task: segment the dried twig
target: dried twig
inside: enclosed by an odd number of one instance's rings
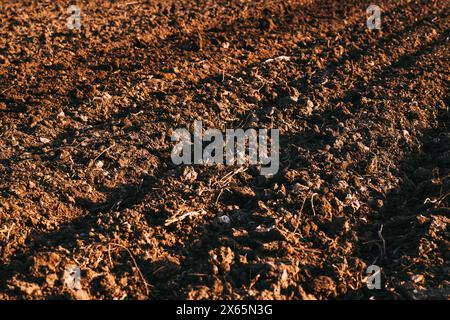
[[[384,224],[382,224],[378,232],[378,235],[383,244],[382,248],[381,252],[382,251],[381,259],[386,256],[386,249],[385,240],[382,235],[383,225]]]
[[[101,152],[94,158],[93,163],[95,163],[97,159],[101,156],[106,152],[115,146],[116,143],[114,141],[113,144],[107,148],[105,149]]]
[[[235,175],[241,172],[244,172],[249,168],[247,167],[242,166],[240,167],[234,171],[232,171],[227,174],[221,179],[218,181],[214,182],[212,186],[219,185],[223,188],[223,187],[227,185]]]
[[[300,209],[300,213],[298,215],[297,224],[295,228],[293,233],[295,234],[297,231],[300,224],[300,220],[302,216],[304,206],[306,202],[306,200],[308,197],[310,193],[308,190],[308,193],[306,197],[304,198]]]
[[[265,64],[275,61],[288,61],[292,58],[290,56],[286,56],[282,55],[284,56],[279,56],[275,58],[271,58],[264,61],[263,64]]]
[[[145,285],[146,290],[146,294],[148,297],[149,293],[149,288],[148,290],[149,285],[142,273],[131,251],[126,247],[120,244],[116,243],[111,243],[109,244],[114,245],[126,250],[130,256],[138,272],[138,273]]]
[[[15,225],[15,223],[11,223],[13,224],[8,228],[5,226],[4,230],[0,230],[0,233],[5,233],[5,232],[7,233],[6,237],[5,242],[8,242],[9,240],[9,239],[11,232]]]
[[[311,197],[311,208],[312,206],[313,215],[315,216],[316,214],[314,206],[314,202],[313,201],[315,195],[316,197],[317,193],[313,193]]]
[[[181,214],[181,215],[178,213],[166,220],[165,225],[166,226],[168,226],[174,223],[179,222],[183,220],[188,217],[196,216],[201,214],[205,214],[207,212],[203,210],[199,210],[201,211],[191,211],[184,213]]]

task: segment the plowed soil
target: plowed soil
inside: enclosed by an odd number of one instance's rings
[[[419,299],[448,298],[450,290],[450,218],[449,13],[449,0],[376,0],[382,11],[382,29],[368,30],[366,9],[373,1],[240,0],[114,1],[80,1],[82,30],[69,30],[66,25],[68,1],[1,1],[0,8],[0,299],[203,299]],[[175,166],[170,159],[172,130],[190,127],[198,119],[208,128],[280,128],[280,170],[274,177],[262,177],[255,166]],[[382,268],[382,290],[368,290],[366,268],[374,263]],[[81,288],[72,288],[63,281],[71,265],[81,269]]]

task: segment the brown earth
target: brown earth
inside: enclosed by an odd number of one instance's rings
[[[382,10],[382,29],[371,31],[366,27],[366,9],[373,1],[240,0],[114,1],[81,1],[82,29],[70,31],[66,25],[68,1],[1,1],[0,9],[0,299],[43,298],[145,299],[200,298],[219,299],[414,299],[448,298],[450,289],[449,215],[450,211],[449,50],[449,2],[440,0],[377,0]],[[189,126],[198,118],[207,128],[280,128],[280,173],[268,179],[260,175],[256,166],[175,166],[170,159],[172,130]],[[383,290],[366,289],[367,265],[382,266]],[[63,280],[71,264],[81,267],[82,289],[70,289]],[[228,216],[230,223],[221,223],[223,214]],[[290,58],[266,61],[283,55]]]

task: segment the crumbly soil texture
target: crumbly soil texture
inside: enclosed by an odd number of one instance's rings
[[[376,0],[381,10],[381,30],[368,30],[366,9],[374,1],[290,0],[227,0],[48,1],[0,1],[0,299],[448,299],[450,290],[449,239],[450,208],[449,53],[449,0]],[[280,168],[274,176],[261,176],[259,165],[175,165],[171,159],[173,130],[192,127],[195,120],[202,120],[204,129],[269,128],[280,129]],[[66,23],[73,13],[66,10],[73,3],[81,8],[81,29],[70,29]],[[368,289],[368,266],[380,266],[381,289]]]

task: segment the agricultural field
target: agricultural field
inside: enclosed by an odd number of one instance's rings
[[[47,1],[0,1],[0,299],[265,299],[269,300],[328,299],[446,299],[450,297],[450,117],[449,105],[450,55],[450,2],[441,0],[284,0],[143,0]],[[182,155],[194,155],[192,163],[174,161],[175,131],[196,132],[200,134],[211,128],[225,135],[231,128],[269,133],[272,171],[265,175],[262,163],[205,161],[205,140],[196,141]],[[368,6],[378,5],[382,24],[370,29]]]

